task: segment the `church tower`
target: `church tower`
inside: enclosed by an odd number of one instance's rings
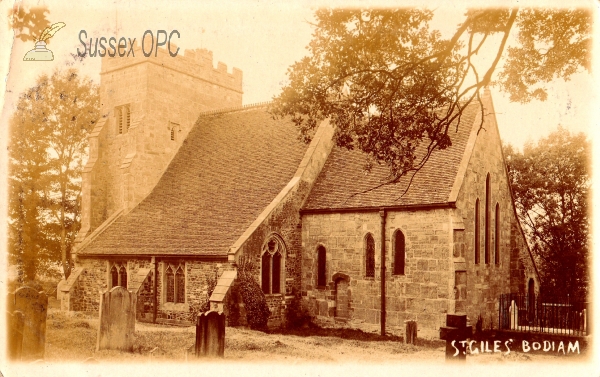
[[[89,136],[89,159],[83,171],[81,229],[75,242],[79,244],[96,229],[110,223],[121,214],[132,209],[151,192],[197,119],[199,113],[211,110],[242,106],[242,71],[235,68],[228,74],[226,64],[219,62],[215,70],[213,66],[212,52],[204,49],[188,50],[174,57],[164,48],[146,58],[142,51],[142,46],[135,44],[133,57],[102,57],[100,95],[102,116]],[[170,51],[175,52],[178,48],[171,42]]]

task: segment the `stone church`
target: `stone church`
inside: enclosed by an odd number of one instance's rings
[[[498,295],[539,289],[538,274],[515,212],[489,90],[484,93],[482,110],[478,104],[469,105],[448,149],[435,152],[409,185],[410,176],[375,189],[387,175],[387,167],[377,165],[366,174],[363,154],[338,148],[333,143],[333,127],[324,120],[309,145],[298,141],[298,132],[291,120],[272,118],[265,104],[242,106],[242,72],[234,67],[231,73],[222,62],[213,67],[212,52],[191,49],[174,58],[162,49],[157,57],[145,58],[141,51],[130,58],[102,58],[100,97],[103,116],[89,136],[89,159],[83,173],[82,226],[74,250],[75,267],[70,277],[59,285],[62,310],[98,312],[100,292],[122,285],[137,294],[137,320],[161,323],[190,323],[207,299],[218,310],[230,307],[237,265],[241,257],[255,265],[255,277],[265,293],[271,312],[269,326],[283,324],[292,301],[299,300],[315,320],[353,327],[378,326],[384,320],[389,332],[403,328],[405,320],[417,320],[420,328],[438,329],[444,322],[446,313],[467,313],[473,324],[480,316],[487,326],[498,327]],[[219,278],[212,297],[208,296],[208,278]],[[483,116],[483,130],[478,131]]]

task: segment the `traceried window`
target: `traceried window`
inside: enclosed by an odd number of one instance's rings
[[[403,233],[398,229],[394,235],[394,275],[405,275],[405,260],[406,256],[405,245],[405,238]]]
[[[480,234],[479,223],[480,219],[479,206],[479,199],[478,197],[475,203],[475,209],[474,232],[474,247],[475,257],[474,255],[475,264],[479,264],[480,262]]]
[[[119,106],[115,108],[115,120],[117,127],[118,134],[123,134],[127,132],[130,126],[131,122],[131,117],[130,104]]]
[[[375,277],[375,244],[373,236],[369,232],[365,238],[365,277]]]
[[[322,287],[326,287],[326,250],[324,246],[319,246],[317,250],[317,286]]]
[[[167,264],[167,265],[164,271],[165,300],[168,303],[185,303],[185,278],[184,265],[180,264]]]
[[[499,203],[496,203],[495,210],[495,245],[494,260],[496,265],[500,265],[500,212]]]
[[[490,217],[490,199],[491,194],[490,185],[490,174],[488,173],[486,178],[485,197],[485,215],[484,213],[485,218],[484,239],[484,256],[485,264],[490,264],[490,228],[491,224]]]
[[[112,288],[117,286],[121,286],[127,289],[127,269],[126,262],[115,262],[111,264],[110,270],[110,287]]]
[[[285,246],[282,239],[276,235],[272,235],[263,246],[261,260],[261,286],[264,294],[277,294],[282,293],[282,275],[284,270],[283,265],[283,259],[285,255]]]

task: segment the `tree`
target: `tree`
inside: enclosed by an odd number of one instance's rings
[[[561,128],[536,143],[526,143],[522,153],[509,145],[504,147],[508,170],[518,215],[524,227],[541,273],[544,292],[556,295],[585,298],[589,288],[589,271],[588,204],[590,185],[590,146],[584,134],[571,135],[567,129]]]
[[[590,11],[583,9],[476,9],[467,11],[464,20],[450,39],[443,39],[438,30],[430,30],[429,25],[433,12],[426,9],[399,9],[323,9],[316,11],[313,37],[308,47],[309,55],[291,66],[288,72],[289,82],[275,98],[271,111],[274,116],[291,116],[305,142],[310,140],[318,122],[327,116],[335,127],[335,142],[339,147],[362,150],[368,156],[367,169],[374,162],[387,164],[390,169],[389,183],[396,182],[408,172],[417,173],[435,149],[444,149],[451,145],[451,131],[460,125],[461,113],[474,101],[480,101],[480,89],[495,83],[510,94],[511,101],[527,102],[533,99],[546,100],[544,84],[560,77],[566,80],[575,72],[590,69],[591,28],[592,16]],[[476,57],[485,51],[493,58],[487,65]],[[514,28],[517,32],[515,45],[509,45],[509,35]]]
[[[50,26],[50,23],[45,14],[50,12],[46,6],[37,7],[33,7],[26,9],[17,4],[9,12],[8,18],[9,20],[9,27],[15,31],[15,36],[24,42],[29,41],[37,41],[41,35],[43,30]],[[24,32],[26,28],[28,32]]]
[[[70,69],[63,72],[57,71],[50,76],[42,75],[34,86],[19,96],[17,108],[10,121],[9,176],[10,194],[9,201],[10,251],[13,261],[20,264],[28,280],[35,280],[40,261],[61,262],[66,278],[70,273],[70,253],[73,240],[79,228],[81,185],[81,175],[87,150],[87,135],[94,126],[99,116],[99,99],[98,88],[90,79],[80,77],[75,69]]]

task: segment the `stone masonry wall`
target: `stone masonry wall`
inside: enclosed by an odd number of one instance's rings
[[[185,260],[174,260],[171,258],[158,261],[159,278],[157,282],[158,301],[157,322],[162,323],[184,323],[188,324],[195,323],[195,317],[199,311],[201,306],[209,300],[207,280],[210,277],[220,276],[222,272],[233,268],[230,264],[223,262],[193,260],[189,259]],[[167,264],[176,265],[180,263],[185,264],[186,276],[186,296],[185,303],[167,303],[164,288],[164,273]]]
[[[376,327],[380,321],[381,299],[380,284],[381,248],[381,218],[378,212],[359,213],[303,214],[302,238],[303,242],[303,266],[302,295],[312,314],[322,319],[333,321],[336,311],[334,275],[341,273],[349,277],[349,311],[349,325],[357,327]],[[386,226],[386,322],[388,331],[402,333],[405,320],[417,320],[420,328],[436,329],[443,323],[451,295],[450,278],[451,239],[450,218],[450,208],[418,211],[391,211],[387,213]],[[394,233],[398,229],[404,233],[406,245],[405,275],[394,275],[392,242]],[[365,277],[365,235],[371,233],[375,241],[375,278]],[[317,246],[323,246],[326,250],[326,277],[328,285],[325,289],[317,288]]]
[[[515,215],[503,158],[499,133],[493,116],[486,115],[484,127],[477,136],[461,187],[456,200],[456,216],[464,225],[464,234],[455,233],[462,252],[455,253],[453,260],[456,277],[462,279],[461,271],[466,271],[466,290],[464,281],[456,281],[463,288],[459,290],[460,300],[466,300],[466,312],[473,325],[481,315],[484,328],[498,328],[498,300],[500,294],[521,290],[526,280],[526,275],[534,277],[533,264],[528,259],[525,240],[519,229],[518,220]],[[489,263],[485,264],[485,245],[486,179],[488,172],[490,177],[489,234]],[[475,240],[475,203],[479,198],[479,218],[480,235],[479,240]],[[500,220],[500,233],[495,235],[495,211],[497,202],[499,206]],[[475,242],[480,242],[480,262],[475,265]],[[486,106],[486,114],[493,114],[490,96],[484,99]],[[499,236],[499,259],[498,264],[494,259],[496,240]],[[457,306],[457,312],[463,308]],[[525,265],[529,266],[526,273]]]

